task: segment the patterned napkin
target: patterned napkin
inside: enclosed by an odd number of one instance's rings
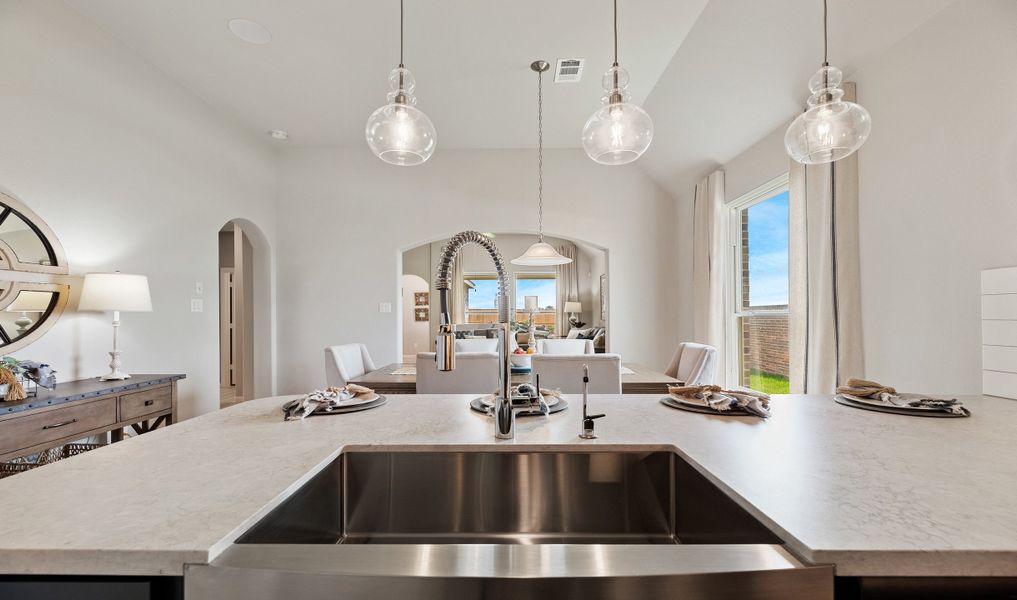
[[[762,418],[767,418],[771,416],[769,408],[770,396],[760,392],[737,390],[725,390],[715,385],[703,385],[701,386],[668,386],[669,393],[672,397],[700,400],[708,407],[718,412],[726,412],[733,409],[740,410]]]
[[[838,387],[835,392],[845,396],[872,399],[884,403],[889,407],[904,408],[927,408],[960,415],[968,415],[959,400],[935,398],[926,395],[916,394],[902,394],[897,392],[895,388],[872,381],[854,378],[850,378],[845,385]]]
[[[290,401],[284,405],[285,420],[303,419],[316,412],[330,413],[342,407],[342,402],[375,394],[372,389],[355,384],[349,384],[343,387],[329,387],[324,390],[315,390],[300,399]]]

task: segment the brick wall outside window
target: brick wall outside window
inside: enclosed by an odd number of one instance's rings
[[[787,314],[780,315],[745,317],[741,319],[741,385],[748,385],[750,372],[755,371],[789,377],[788,324]],[[741,298],[742,308],[750,307],[749,251],[749,214],[747,210],[740,211],[742,219],[741,228]],[[755,309],[786,309],[786,306],[774,307],[751,307]]]

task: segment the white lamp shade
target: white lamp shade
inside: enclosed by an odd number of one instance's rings
[[[582,312],[582,306],[580,302],[570,301],[566,301],[564,307],[564,313],[578,313]]]
[[[534,311],[538,310],[538,296],[525,296],[524,300],[525,302],[525,311]]]
[[[53,292],[33,291],[21,291],[12,303],[6,307],[5,311],[10,312],[41,313],[46,311],[50,305],[54,296]]]
[[[85,277],[78,308],[82,311],[107,311],[148,312],[153,311],[147,277],[142,275],[115,273],[88,273]]]
[[[571,263],[572,259],[564,256],[559,253],[549,244],[545,242],[536,242],[528,248],[524,254],[510,261],[513,264],[523,266],[553,266]]]

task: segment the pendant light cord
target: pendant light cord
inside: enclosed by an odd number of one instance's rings
[[[823,0],[823,66],[829,66],[828,57],[828,0]]]
[[[540,242],[543,242],[542,219],[543,195],[542,170],[542,83],[543,71],[538,71],[538,237]]]
[[[613,65],[618,67],[618,19],[617,0],[614,0],[614,19],[613,23],[614,33],[614,58]]]
[[[404,68],[403,52],[404,42],[404,0],[400,0],[400,52],[399,67]]]

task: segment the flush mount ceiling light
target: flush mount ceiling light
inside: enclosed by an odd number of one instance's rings
[[[403,0],[400,0],[400,58],[398,67],[392,70],[389,76],[389,83],[392,91],[388,95],[388,104],[377,109],[369,118],[366,125],[366,140],[372,152],[387,163],[402,166],[410,166],[422,164],[430,158],[436,147],[436,132],[434,126],[426,114],[415,107],[416,99],[414,95],[415,81],[410,71],[406,69],[403,63]]]
[[[276,140],[288,140],[289,136],[288,132],[284,130],[278,129],[272,129],[267,132],[269,136]]]
[[[823,33],[824,55],[822,68],[809,80],[809,87],[812,94],[808,100],[809,108],[792,122],[785,135],[786,150],[792,159],[806,165],[831,163],[851,155],[863,145],[871,131],[871,118],[867,110],[859,104],[843,100],[844,92],[841,88],[843,77],[841,70],[828,64],[828,11],[827,0],[823,0]]]
[[[629,73],[618,65],[618,39],[617,0],[614,0],[614,61],[612,67],[603,75],[602,84],[605,90],[602,107],[593,114],[585,124],[582,135],[582,144],[589,157],[596,162],[605,165],[619,165],[632,162],[639,158],[650,145],[653,135],[653,124],[649,115],[640,107],[629,102],[631,96],[627,89],[629,82]]]
[[[271,32],[261,24],[251,20],[240,18],[235,18],[228,21],[227,25],[230,32],[239,39],[250,44],[261,45],[267,44],[271,42],[272,38]]]
[[[551,266],[571,263],[572,259],[564,256],[559,253],[549,244],[543,241],[542,220],[543,195],[542,174],[542,77],[544,72],[548,70],[549,65],[546,61],[540,60],[531,63],[530,68],[538,74],[538,181],[538,241],[530,246],[523,255],[511,260],[512,264],[523,266]]]

